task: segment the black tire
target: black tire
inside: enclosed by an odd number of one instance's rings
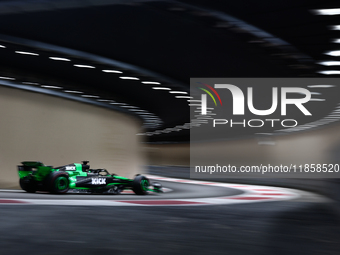
[[[31,180],[27,181],[29,180],[20,179],[19,181],[20,187],[24,190],[29,193],[35,193],[36,191],[36,183],[35,185],[34,181]]]
[[[67,193],[67,192],[69,189],[69,177],[67,173],[63,172],[55,171],[57,172],[53,172],[49,175],[47,183],[50,192],[56,194],[62,194]]]
[[[150,184],[149,179],[144,176],[140,175],[139,175],[135,177],[132,184],[132,190],[133,190],[135,194],[140,195],[144,195],[148,194],[148,192],[147,188],[148,188]]]

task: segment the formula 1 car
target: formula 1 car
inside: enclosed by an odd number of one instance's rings
[[[132,189],[135,194],[140,195],[145,195],[151,192],[162,193],[162,186],[158,183],[150,183],[149,179],[142,175],[136,175],[134,179],[125,178],[114,174],[110,174],[106,169],[90,169],[88,162],[90,161],[82,161],[82,164],[78,163],[70,164],[59,167],[46,166],[42,163],[37,161],[25,161],[20,165],[18,166],[19,178],[20,178],[19,183],[22,189],[29,193],[33,193],[37,191],[47,191],[56,194],[63,194],[68,192],[79,193],[104,194],[119,194],[126,189]]]

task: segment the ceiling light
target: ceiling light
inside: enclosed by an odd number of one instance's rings
[[[340,74],[340,71],[338,70],[327,70],[325,71],[318,71],[318,73],[328,75]]]
[[[332,42],[335,43],[340,43],[340,39],[333,39]]]
[[[39,83],[31,82],[22,82],[23,84],[30,85],[41,85]]]
[[[186,96],[176,96],[176,98],[189,98],[189,99],[194,97]]]
[[[318,64],[326,66],[336,66],[340,65],[340,61],[321,61],[323,62],[318,62]]]
[[[62,89],[62,87],[55,86],[45,85],[40,86],[44,88],[57,89]]]
[[[162,83],[158,82],[146,81],[142,81],[143,84],[152,84],[159,85]]]
[[[103,72],[108,73],[123,73],[123,72],[116,70],[102,70]]]
[[[187,104],[191,107],[192,106],[197,107],[198,106],[202,106],[199,104]]]
[[[72,61],[70,59],[57,57],[49,57],[50,59],[60,61]]]
[[[0,75],[0,79],[9,80],[15,80],[15,78],[9,77],[1,77]]]
[[[152,89],[159,90],[172,90],[170,88],[162,87],[152,87]]]
[[[96,101],[103,102],[112,102],[112,100],[103,99],[99,99]]]
[[[189,94],[187,92],[181,91],[171,91],[168,93],[177,94]]]
[[[340,9],[338,8],[333,8],[331,9],[323,9],[313,10],[315,14],[320,15],[339,15],[340,13]]]
[[[123,106],[121,107],[128,108],[138,108],[140,107],[132,106]]]
[[[86,65],[75,64],[74,66],[76,67],[85,68],[93,68],[91,69],[96,68],[94,66]]]
[[[331,51],[324,53],[324,54],[332,56],[340,56],[340,50],[334,50],[336,51]]]
[[[64,91],[64,92],[69,93],[80,94],[85,92],[78,91],[66,90],[64,90]]]
[[[91,98],[99,98],[99,96],[91,95],[81,95],[82,97]]]
[[[121,79],[134,80],[139,80],[139,78],[135,77],[118,77]]]
[[[128,105],[125,103],[113,102],[109,104],[122,105]]]
[[[6,46],[2,45],[0,45],[0,48],[6,48]]]
[[[191,99],[186,101],[190,102],[201,102],[201,100],[195,100],[194,100]]]
[[[333,30],[340,30],[340,25],[333,25],[335,26],[331,26],[330,29]]]
[[[19,51],[15,51],[15,53],[26,55],[40,56],[38,55],[40,54],[29,52]]]
[[[335,85],[308,85],[308,87],[313,88],[326,88],[335,87]]]

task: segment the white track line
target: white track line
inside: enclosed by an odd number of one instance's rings
[[[237,189],[243,191],[242,194],[234,196],[224,196],[205,198],[181,199],[148,199],[147,196],[142,199],[136,200],[93,200],[78,200],[74,199],[70,200],[38,199],[14,199],[0,198],[0,204],[15,205],[25,205],[29,204],[40,205],[92,206],[183,206],[212,205],[233,204],[250,203],[270,201],[281,201],[295,199],[300,197],[301,191],[292,189],[268,186],[241,184],[212,182],[208,181],[200,181],[174,178],[170,178],[152,175],[147,175],[149,179],[169,182],[173,182],[189,184],[213,186]],[[0,191],[11,192],[23,192],[19,190],[0,190]]]

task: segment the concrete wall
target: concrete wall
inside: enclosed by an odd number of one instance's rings
[[[147,156],[147,160],[150,165],[155,165],[164,166],[168,165],[175,166],[190,166],[190,144],[167,144],[163,145],[159,144],[157,145],[149,145],[144,148]]]
[[[84,160],[89,160],[92,168],[106,168],[109,172],[131,177],[135,174],[143,171],[142,167],[145,163],[145,158],[141,146],[141,136],[135,136],[140,130],[140,121],[130,116],[107,109],[55,97],[3,87],[0,87],[0,171],[1,175],[0,182],[0,188],[7,188],[18,187],[18,177],[16,167],[23,160],[34,160],[41,161],[47,165],[59,166]]]

